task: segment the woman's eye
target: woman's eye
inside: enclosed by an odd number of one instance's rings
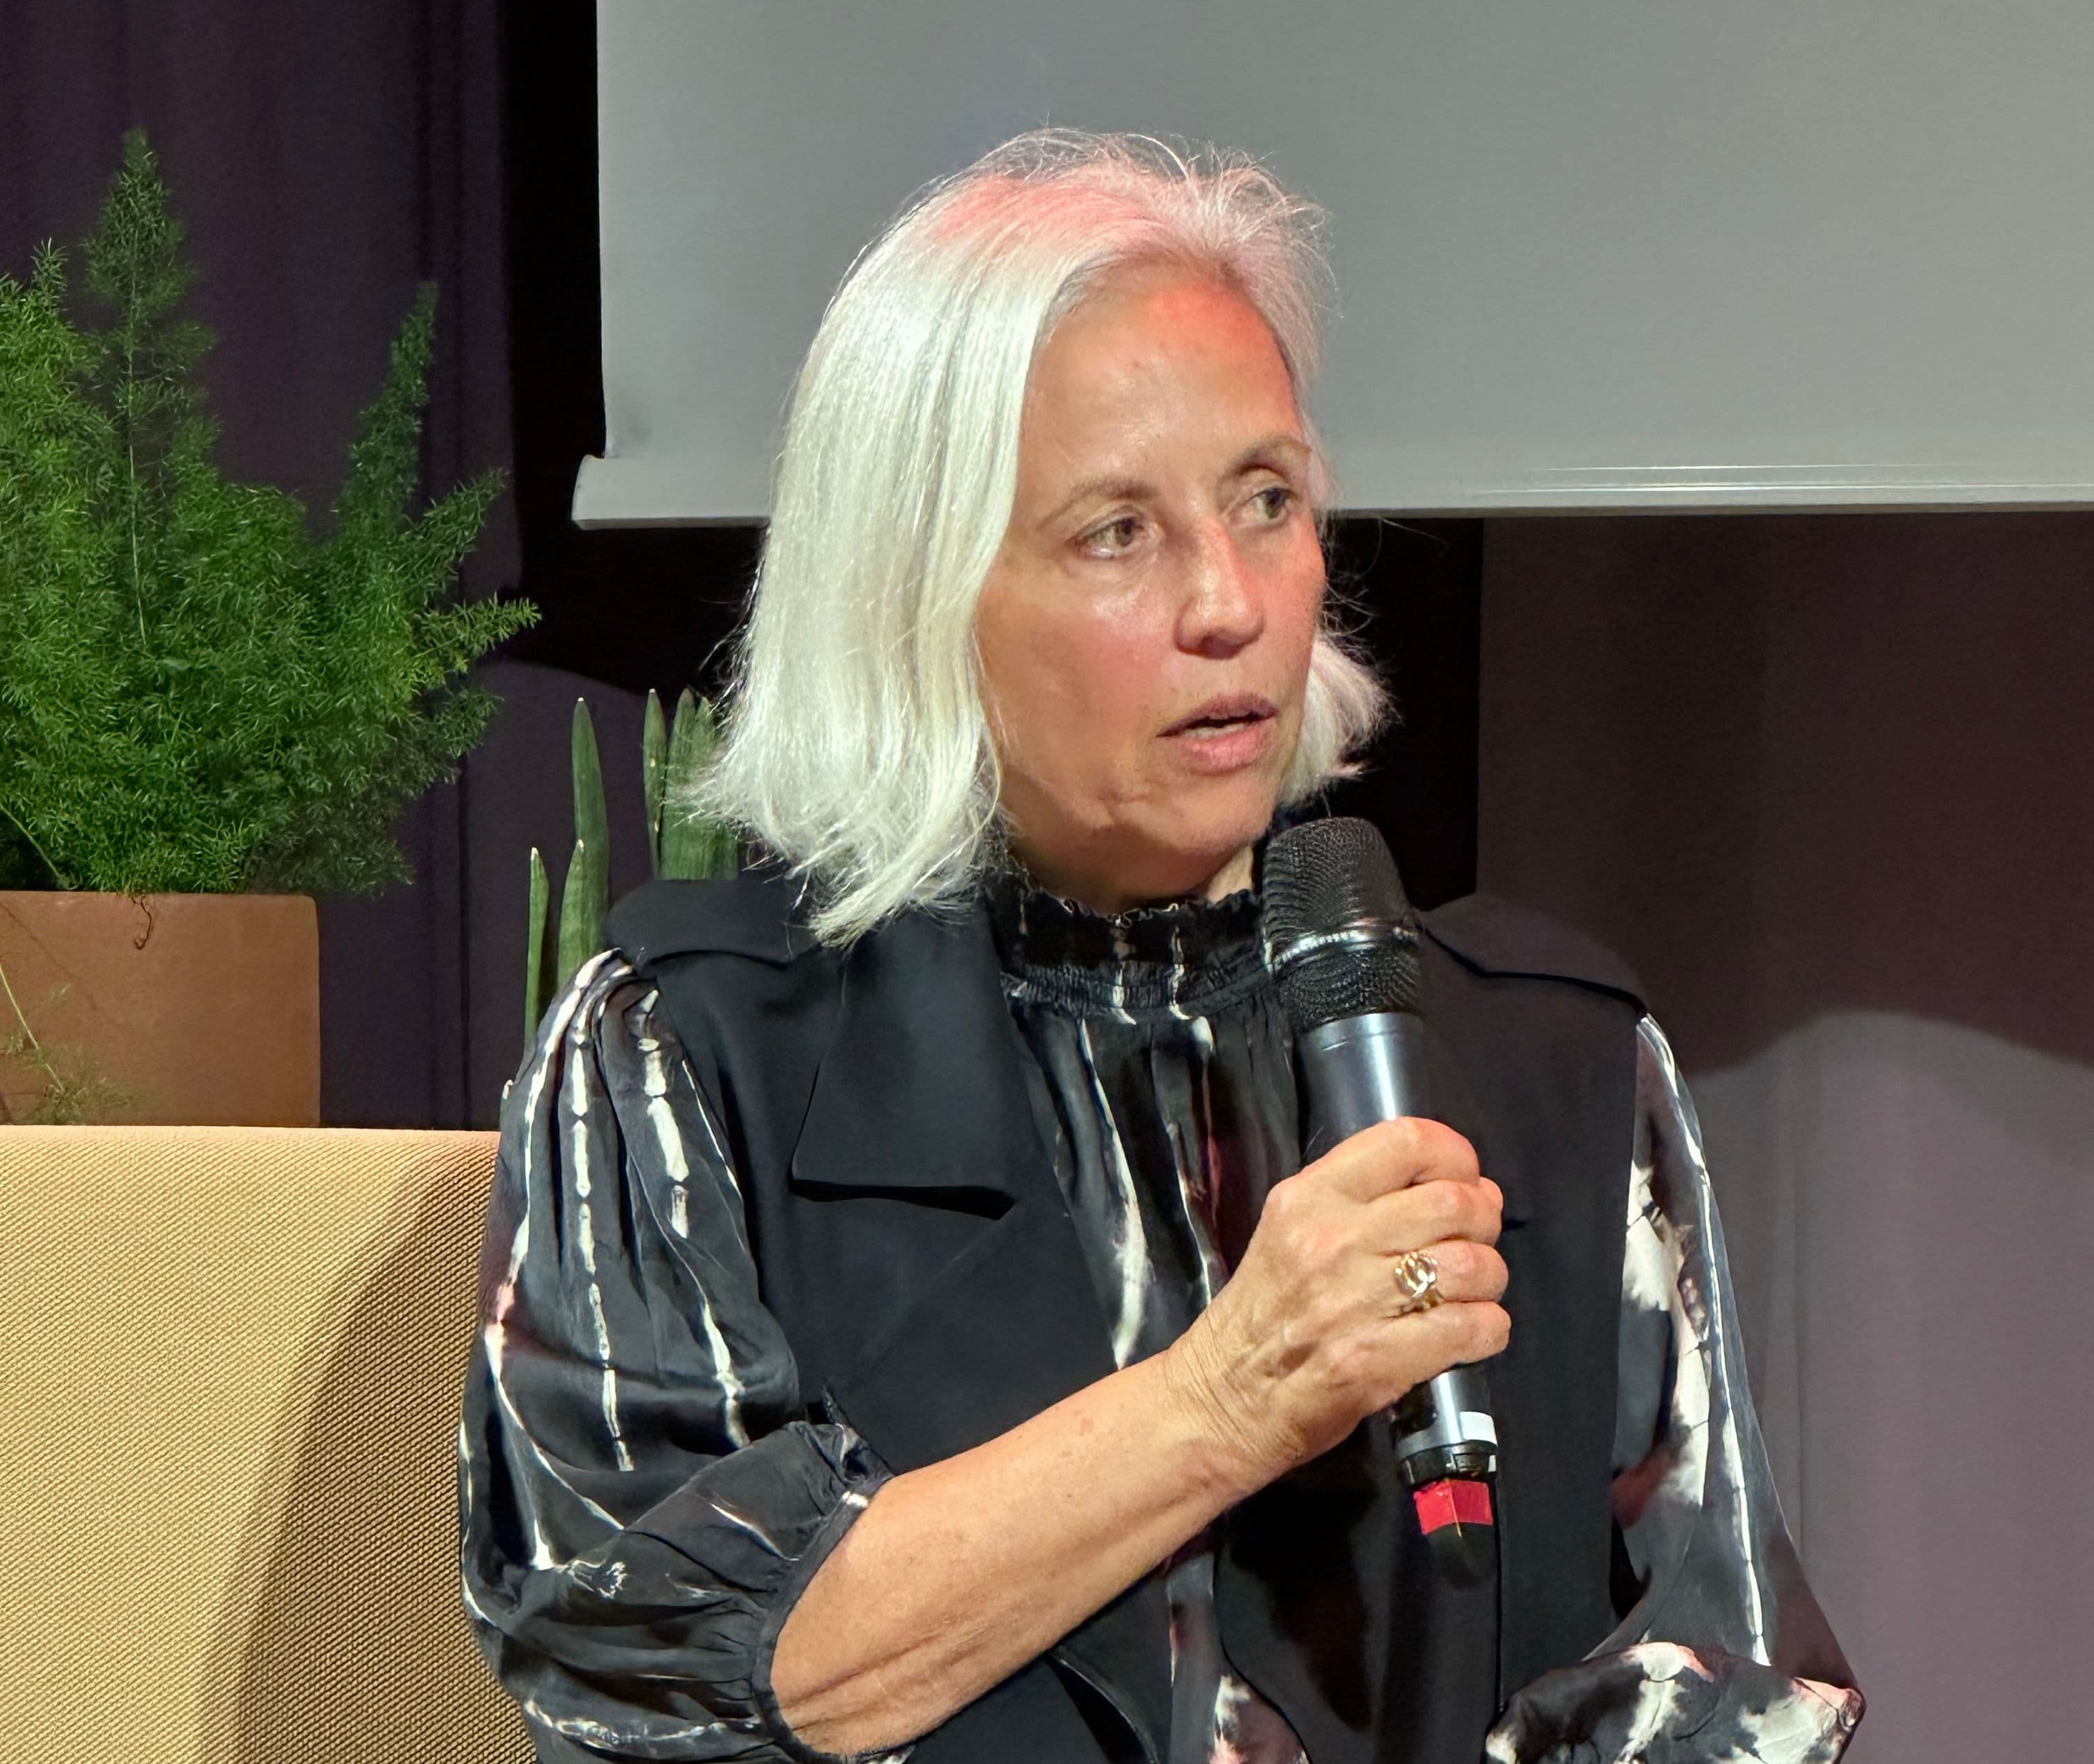
[[[1286,485],[1270,485],[1255,493],[1253,501],[1268,522],[1276,522],[1284,517],[1293,505],[1294,492]]]
[[[1132,548],[1139,536],[1140,523],[1139,517],[1130,515],[1119,517],[1088,532],[1081,542],[1084,550],[1095,555],[1104,556],[1117,555]]]

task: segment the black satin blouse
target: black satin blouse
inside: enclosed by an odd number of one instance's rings
[[[767,1692],[769,1655],[793,1602],[891,1471],[847,1423],[807,1410],[790,1340],[762,1303],[723,1105],[700,1088],[655,984],[610,950],[586,963],[547,1015],[507,1096],[460,1440],[463,1584],[467,1610],[490,1663],[519,1701],[545,1764],[636,1759],[828,1762],[788,1728]],[[1791,1553],[1747,1392],[1723,1247],[1693,1111],[1662,1036],[1647,1017],[1639,1027],[1636,1114],[1623,1191],[1615,1499],[1633,1603],[1589,1659],[1510,1690],[1504,1709],[1453,1614],[1428,1626],[1446,1657],[1402,1662],[1425,1692],[1416,1727],[1392,1755],[1431,1760],[1489,1723],[1488,1764],[1590,1764],[1752,1755],[1768,1764],[1826,1764],[1842,1750],[1862,1706],[1857,1692],[1777,1670],[1769,1638],[1815,1610]],[[1298,1131],[1288,1034],[1260,961],[1252,896],[1104,919],[1004,882],[988,893],[1007,1005],[1028,1055],[1029,1089],[1121,1364],[1167,1345],[1188,1325],[1241,1254],[1266,1191],[1297,1167]],[[1172,1614],[1173,1705],[1167,1764],[1295,1764],[1301,1752],[1283,1717],[1230,1668],[1213,1618],[1210,1536],[1162,1566]]]

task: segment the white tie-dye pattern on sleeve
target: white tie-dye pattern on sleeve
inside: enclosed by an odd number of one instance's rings
[[[761,1641],[888,1474],[848,1427],[808,1419],[791,1350],[760,1298],[738,1185],[719,1129],[653,986],[610,952],[585,965],[550,1011],[505,1101],[500,1156],[483,1249],[481,1314],[459,1434],[462,1596],[484,1652],[527,1716],[543,1764],[617,1756],[758,1764],[807,1757],[758,1686]]]
[[[1627,1553],[1643,1591],[1631,1610],[1586,1660],[1518,1688],[1488,1742],[1488,1764],[1828,1764],[1844,1749],[1864,1708],[1836,1647],[1796,1563],[1751,1402],[1722,1234],[1696,1113],[1664,1035],[1648,1016],[1638,1026],[1637,1109],[1623,1259],[1615,1508]]]

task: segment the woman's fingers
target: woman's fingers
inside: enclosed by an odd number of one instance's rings
[[[1475,1154],[1471,1142],[1452,1128],[1424,1118],[1405,1118],[1377,1123],[1343,1141],[1301,1173],[1349,1198],[1364,1202],[1432,1180],[1473,1183],[1479,1178]]]
[[[1459,1238],[1487,1245],[1497,1242],[1501,1227],[1502,1192],[1488,1177],[1467,1181],[1436,1178],[1377,1197],[1363,1209],[1377,1248],[1392,1254],[1427,1247],[1443,1240]]]
[[[1446,1304],[1397,1319],[1391,1326],[1392,1341],[1397,1345],[1405,1366],[1396,1379],[1401,1386],[1389,1400],[1453,1366],[1484,1361],[1501,1352],[1508,1344],[1511,1326],[1509,1314],[1497,1302],[1479,1301]]]

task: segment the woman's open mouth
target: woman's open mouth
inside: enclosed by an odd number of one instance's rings
[[[1197,771],[1220,772],[1239,769],[1263,758],[1273,738],[1277,712],[1272,702],[1253,693],[1215,697],[1163,732]]]

